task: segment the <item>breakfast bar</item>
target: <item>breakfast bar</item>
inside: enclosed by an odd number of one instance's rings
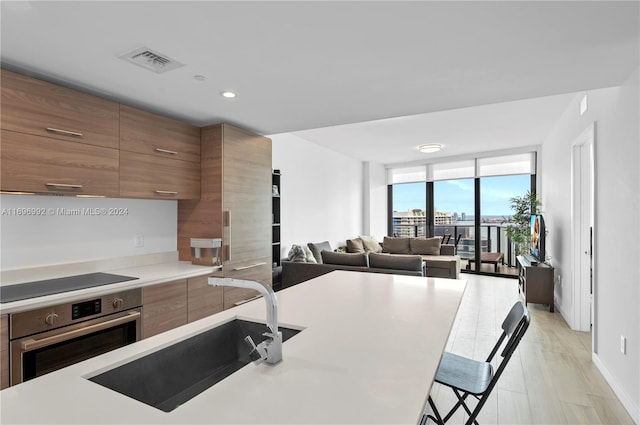
[[[238,318],[265,323],[265,301],[258,299],[91,359],[9,388],[0,393],[0,422],[4,424],[23,423],[69,424],[74,423],[182,423],[290,424],[323,423],[415,424],[419,422],[466,285],[466,281],[422,277],[335,271],[277,293],[279,322],[281,326],[299,330],[298,334],[283,344],[283,361],[275,365],[249,364],[171,411],[165,412],[90,381],[92,377],[145,356]],[[174,368],[184,367],[178,362]]]

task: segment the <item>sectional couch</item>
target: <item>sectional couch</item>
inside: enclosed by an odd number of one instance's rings
[[[282,261],[282,288],[286,288],[316,277],[323,275],[335,270],[340,270],[420,276],[424,276],[424,264],[421,257],[417,255],[392,255],[377,253],[340,253],[324,250],[320,253],[321,262],[304,262]]]
[[[335,270],[341,270],[450,278],[454,279],[459,277],[460,263],[460,257],[455,254],[455,247],[451,245],[440,245],[439,238],[424,239],[396,238],[385,238],[382,244],[361,237],[355,239],[347,240],[347,244],[344,248],[345,253],[334,252],[328,242],[316,243],[309,243],[306,250],[308,255],[298,261],[282,261],[282,289],[325,274]]]
[[[420,237],[414,238],[393,238],[385,237],[382,244],[382,252],[404,255],[409,254],[420,255],[425,262],[426,270],[426,276],[431,277],[438,277],[455,279],[459,278],[460,268],[460,258],[456,253],[456,249],[454,245],[441,245],[439,237],[429,238]]]

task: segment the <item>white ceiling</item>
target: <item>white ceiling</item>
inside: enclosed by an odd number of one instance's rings
[[[113,2],[21,2],[1,1],[1,59],[4,66],[201,125],[229,122],[267,135],[288,132],[360,159],[386,163],[419,159],[415,145],[430,142],[444,143],[447,149],[439,155],[454,155],[471,150],[492,150],[539,143],[568,103],[568,97],[555,95],[618,85],[639,65],[639,5],[638,1],[498,2],[473,1],[353,2],[264,1],[206,2],[171,1]],[[186,65],[165,74],[156,74],[119,59],[119,55],[145,45]],[[218,94],[224,90],[234,90],[239,96],[229,101]],[[546,96],[552,97],[502,105],[493,104]],[[194,80],[194,74],[207,76],[205,83]],[[343,125],[375,121],[369,124]]]

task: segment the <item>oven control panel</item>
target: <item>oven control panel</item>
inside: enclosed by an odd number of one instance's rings
[[[116,293],[105,295],[98,298],[82,299],[72,302],[45,307],[33,310],[10,314],[10,339],[13,339],[65,326],[85,320],[93,319],[102,316],[142,306],[142,294],[141,287]]]
[[[102,309],[101,299],[94,299],[96,300],[91,300],[73,304],[71,308],[72,320],[75,320],[90,316],[96,315],[101,313]]]

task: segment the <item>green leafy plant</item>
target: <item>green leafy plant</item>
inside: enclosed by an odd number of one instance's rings
[[[508,226],[506,230],[507,235],[515,245],[516,254],[519,255],[526,253],[528,250],[530,239],[530,218],[531,214],[540,214],[541,202],[538,200],[535,192],[528,191],[524,196],[517,196],[510,199],[510,206],[513,212],[511,221],[512,225]]]

